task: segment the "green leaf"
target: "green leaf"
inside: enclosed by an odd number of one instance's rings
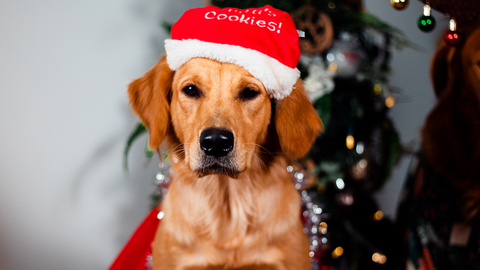
[[[401,49],[405,47],[410,47],[419,50],[420,46],[410,41],[408,37],[399,29],[386,23],[375,16],[369,13],[356,12],[352,11],[345,11],[343,18],[344,20],[342,24],[344,30],[349,31],[354,31],[355,29],[359,29],[370,28],[383,33],[390,35],[395,44],[397,49]]]
[[[169,23],[170,22],[163,21],[161,24],[161,25],[165,30],[169,35],[171,32],[171,31],[173,24]]]
[[[324,132],[326,130],[329,123],[331,110],[331,97],[328,93],[314,102],[314,106],[316,110],[317,113],[321,119],[323,124],[323,128]]]
[[[123,159],[123,166],[125,171],[128,171],[128,154],[131,147],[134,141],[140,136],[144,133],[148,132],[147,131],[146,127],[141,123],[138,123],[134,130],[131,134],[128,139],[124,150]]]
[[[400,157],[403,147],[400,141],[399,135],[390,119],[387,118],[381,125],[381,133],[380,137],[381,141],[380,150],[381,170],[378,179],[375,180],[371,188],[371,192],[379,191],[388,179],[393,169],[397,163]]]
[[[148,140],[145,148],[145,155],[147,159],[151,159],[154,155],[154,151],[151,150],[148,146]]]

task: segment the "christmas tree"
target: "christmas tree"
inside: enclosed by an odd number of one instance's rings
[[[312,260],[312,269],[391,269],[396,267],[397,242],[393,238],[395,234],[392,223],[384,217],[371,195],[386,182],[402,150],[399,137],[387,112],[395,104],[395,93],[388,84],[390,53],[392,47],[400,48],[408,44],[406,37],[399,31],[364,11],[361,0],[300,1],[286,0],[212,0],[210,4],[220,7],[235,7],[239,8],[260,7],[267,4],[290,13],[300,31],[304,36],[300,41],[302,56],[298,67],[306,90],[324,125],[324,132],[317,139],[309,154],[303,159],[294,161],[286,168],[291,174],[293,183],[301,195],[303,204],[302,217],[310,244],[310,256]],[[163,164],[160,173],[156,176],[158,189],[153,196],[153,205],[157,205],[167,190],[169,181],[169,164]],[[144,126],[139,124],[127,143],[125,158],[133,141],[146,131]],[[154,154],[147,149],[147,155],[150,159]],[[168,31],[169,26],[167,22],[164,26]]]

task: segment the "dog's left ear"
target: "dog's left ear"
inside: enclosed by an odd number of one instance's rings
[[[317,135],[321,131],[323,126],[321,120],[307,96],[303,88],[303,82],[299,79],[294,86],[291,94],[278,102],[276,107],[275,124],[279,140],[279,142],[283,152],[292,157],[297,158],[303,157],[307,154],[315,140]]]
[[[159,62],[142,77],[135,80],[129,85],[128,94],[132,109],[140,118],[149,131],[149,149],[157,149],[165,138],[170,121],[170,112],[169,95],[171,88],[174,73],[169,67],[166,60],[166,55]]]

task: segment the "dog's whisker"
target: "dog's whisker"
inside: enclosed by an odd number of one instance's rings
[[[185,146],[192,144],[193,143],[181,143],[177,145],[171,150],[170,149],[170,154],[168,155],[167,160],[169,160],[175,155],[181,155],[186,153]]]
[[[261,151],[259,152],[263,153],[267,153],[271,155],[272,156],[274,156],[274,153],[273,153],[263,146],[255,143],[245,143],[243,144],[248,144],[253,145],[259,147]],[[275,153],[278,154],[280,153]]]
[[[278,155],[284,154],[281,152],[272,152],[267,149],[261,145],[254,143],[246,143],[244,144],[249,144],[254,145],[259,147],[259,153],[266,153],[273,157],[273,156]]]
[[[251,153],[256,160],[260,161],[260,164],[264,166],[266,170],[268,168],[261,158],[256,155],[255,150],[246,150]]]

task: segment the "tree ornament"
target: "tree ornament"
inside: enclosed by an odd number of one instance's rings
[[[436,22],[433,16],[431,16],[431,8],[429,4],[427,4],[424,6],[423,15],[419,17],[418,22],[418,26],[420,30],[424,32],[428,32],[432,31],[435,27],[435,24]]]
[[[362,54],[358,48],[358,41],[356,37],[349,33],[343,32],[340,35],[340,40],[335,40],[331,48],[327,51],[326,60],[328,66],[328,70],[334,72],[334,77],[343,78],[349,78],[353,77],[357,74],[360,67],[361,60]]]
[[[327,69],[323,59],[320,55],[310,56],[303,54],[300,59],[300,62],[306,66],[308,66],[308,76],[304,80],[304,88],[311,101],[314,101],[333,91],[335,84],[333,78],[333,72]]]
[[[480,1],[476,0],[420,0],[421,2],[426,3],[430,2],[432,9],[444,14],[451,18],[456,18],[457,22],[461,22],[462,25],[473,26],[476,21],[480,18]]]
[[[409,2],[409,0],[390,0],[390,4],[393,5],[391,6],[397,10],[403,10],[408,6]]]
[[[333,34],[334,34],[332,22],[329,16],[325,13],[316,9],[313,5],[306,5],[293,13],[292,17],[297,27],[297,29],[305,32],[305,38],[301,38],[299,41],[299,45],[302,52],[313,55],[319,54],[323,52],[331,46],[333,39]]]
[[[449,23],[449,29],[445,32],[444,37],[445,42],[450,46],[457,46],[461,44],[462,40],[457,30],[457,26],[456,22],[454,18],[452,18]]]

